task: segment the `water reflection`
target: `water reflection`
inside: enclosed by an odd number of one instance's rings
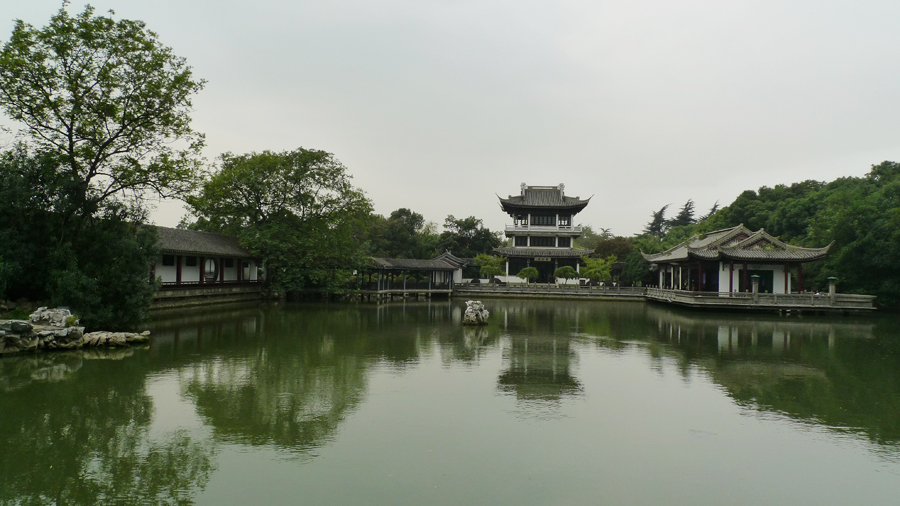
[[[365,341],[360,339],[362,327],[381,327],[381,315],[375,314],[373,322],[366,322],[358,308],[348,307],[303,312],[301,316],[290,309],[270,307],[232,311],[225,316],[215,313],[186,315],[161,321],[153,334],[160,344],[153,353],[187,358],[180,375],[184,395],[193,403],[206,424],[213,428],[217,439],[255,445],[272,444],[304,455],[329,439],[341,420],[360,402],[365,390]],[[406,361],[416,354],[405,341],[393,353],[398,361]],[[202,360],[193,360],[183,352],[193,349],[202,353]]]
[[[651,340],[666,344],[681,363],[698,365],[738,403],[747,408],[781,414],[812,424],[822,424],[840,430],[848,430],[862,434],[878,444],[900,444],[900,361],[897,354],[898,338],[896,334],[878,338],[879,320],[778,317],[723,316],[688,313],[651,307],[646,314],[655,325]]]
[[[900,331],[894,318],[844,318],[757,316],[696,313],[640,303],[556,302],[529,300],[490,300],[491,323],[483,327],[462,327],[463,300],[369,305],[284,305],[199,309],[156,317],[151,348],[6,357],[0,360],[0,477],[0,503],[188,503],[208,486],[224,446],[290,454],[307,467],[329,460],[313,457],[348,430],[351,420],[386,398],[411,407],[409,412],[388,413],[393,422],[417,429],[424,396],[433,411],[447,405],[447,411],[485,427],[501,427],[512,404],[516,415],[531,417],[500,452],[523,451],[518,436],[541,438],[540,428],[574,412],[591,413],[589,422],[566,420],[575,440],[586,436],[577,429],[594,430],[596,413],[634,410],[640,403],[613,404],[629,390],[620,376],[641,368],[632,378],[646,388],[663,388],[653,381],[676,369],[683,383],[717,384],[710,395],[720,404],[859,435],[894,454],[900,441]],[[160,412],[160,395],[147,385],[161,377],[200,427],[180,426],[161,432],[153,427],[170,413]],[[482,436],[481,445],[503,439],[505,432],[466,430],[466,440],[448,440],[444,451]],[[435,428],[422,422],[424,438],[452,437],[454,426]],[[416,396],[404,397],[402,378],[417,378]],[[666,418],[667,412],[647,410],[642,418]],[[668,410],[703,410],[704,406],[668,406]],[[477,382],[488,387],[478,394],[466,388]],[[605,429],[621,430],[610,415]],[[482,458],[489,459],[494,450],[484,446]],[[399,455],[422,455],[420,448]],[[613,367],[598,373],[598,363]],[[641,455],[623,458],[643,462]],[[598,398],[610,403],[597,408]],[[550,443],[541,450],[552,455]]]
[[[582,386],[573,373],[579,357],[571,345],[571,336],[578,328],[583,309],[570,305],[536,304],[532,301],[510,301],[495,312],[499,318],[498,325],[502,326],[506,343],[503,349],[503,369],[498,379],[498,389],[502,392],[514,394],[520,401],[539,401],[556,403],[564,397],[580,394]]]
[[[146,392],[145,375],[133,371],[141,364],[131,355],[135,350],[94,351],[3,358],[0,362],[0,404],[3,408],[0,418],[0,473],[0,504],[82,504],[183,503],[205,485],[213,468],[214,449],[209,441],[178,430],[155,438],[148,434],[154,406]]]

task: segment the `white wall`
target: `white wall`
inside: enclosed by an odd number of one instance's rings
[[[176,282],[177,273],[177,269],[175,265],[167,266],[163,266],[162,255],[158,255],[155,261],[155,276],[165,283],[172,283]]]
[[[181,279],[182,283],[191,282],[199,282],[200,276],[200,265],[198,257],[191,257],[196,259],[196,266],[187,266],[186,263],[189,256],[181,256],[182,271],[181,272]]]
[[[259,279],[259,267],[254,260],[242,260],[235,258],[233,260],[232,267],[224,267],[224,277],[225,281],[236,281],[238,278],[238,270],[242,265],[243,262],[249,265],[243,272],[242,280],[255,281]],[[181,255],[180,260],[182,267],[181,281],[184,283],[195,283],[199,281],[200,269],[199,256]],[[155,275],[165,283],[175,283],[177,280],[177,266],[163,266],[162,255],[156,257],[155,266]],[[187,257],[192,257],[197,259],[197,265],[192,267],[186,266]],[[218,267],[223,268],[224,264],[221,258],[217,257],[204,257],[204,261],[208,258],[214,258]],[[215,282],[218,282],[220,278],[217,273]]]
[[[780,294],[785,293],[785,276],[788,276],[788,294],[792,288],[789,273],[784,273],[784,265],[748,264],[748,271],[773,271],[773,293]],[[728,292],[729,288],[729,262],[720,262],[719,273],[719,292]],[[732,290],[737,293],[740,281],[743,275],[743,264],[735,264],[732,276]],[[752,290],[752,282],[748,280],[748,291]]]

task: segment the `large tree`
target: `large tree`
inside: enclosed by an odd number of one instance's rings
[[[426,222],[422,215],[406,208],[401,208],[392,212],[388,218],[377,215],[372,215],[368,230],[368,238],[371,254],[377,257],[400,258],[431,258],[437,254],[436,248],[439,237],[436,231],[436,225],[432,222]]]
[[[324,151],[300,148],[293,151],[252,153],[243,155],[223,154],[218,170],[208,178],[198,196],[187,198],[197,219],[196,228],[236,235],[247,248],[264,259],[267,279],[276,289],[288,291],[311,287],[335,288],[339,285],[341,275],[359,266],[363,256],[364,226],[371,213],[371,204],[361,190],[354,187],[345,167],[331,154]]]
[[[129,329],[143,318],[155,288],[147,279],[158,241],[151,229],[135,225],[146,220],[145,195],[179,196],[195,187],[203,136],[190,128],[190,97],[202,88],[204,82],[194,78],[189,67],[140,22],[97,16],[89,5],[79,15],[69,16],[67,1],[44,28],[38,28],[18,20],[8,41],[0,45],[0,110],[20,128],[15,148],[0,154],[0,231],[0,286],[9,297],[28,297],[71,307],[89,328]]]
[[[501,243],[498,233],[493,232],[483,226],[482,220],[473,216],[457,219],[452,215],[448,215],[444,224],[445,231],[441,234],[438,249],[442,251],[447,250],[458,257],[465,258],[475,258],[479,253],[491,254],[495,248],[499,247]]]
[[[58,209],[68,208],[69,194],[64,189],[68,182],[59,169],[59,160],[51,153],[33,154],[21,145],[15,149],[0,153],[0,281],[0,297],[15,299],[22,297],[70,307],[89,328],[106,330],[133,329],[144,317],[156,286],[148,282],[150,264],[157,253],[157,238],[153,228],[136,226],[141,211],[116,202],[104,203],[95,215],[85,218],[79,234],[70,234],[65,241],[59,242],[47,239],[61,236],[66,225]]]
[[[56,153],[69,184],[65,190],[71,192],[70,208],[63,211],[66,221],[77,218],[72,225],[77,231],[83,219],[96,213],[104,202],[125,197],[139,199],[148,192],[161,196],[179,196],[194,188],[203,136],[190,127],[191,96],[203,87],[204,81],[196,79],[183,58],[174,55],[143,22],[97,16],[89,5],[79,15],[69,16],[65,3],[46,27],[36,28],[18,19],[10,39],[0,48],[0,108],[11,118],[24,127],[21,133],[37,150]]]
[[[657,211],[651,212],[651,221],[646,224],[644,231],[644,233],[661,239],[665,234],[669,227],[669,223],[665,217],[665,213],[670,204],[666,204]]]
[[[668,221],[669,228],[679,227],[693,224],[697,221],[694,218],[694,209],[695,205],[693,200],[689,199],[684,205],[676,216]]]

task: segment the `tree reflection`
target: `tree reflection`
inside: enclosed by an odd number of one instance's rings
[[[862,433],[876,443],[900,445],[900,356],[896,352],[898,337],[896,333],[884,338],[876,337],[876,320],[866,319],[816,317],[808,318],[763,317],[759,315],[697,316],[678,311],[657,309],[647,314],[658,323],[655,339],[670,346],[674,356],[688,367],[695,364],[708,372],[713,380],[722,385],[735,401],[748,408],[776,412],[804,421]]]
[[[0,504],[181,504],[189,502],[196,490],[204,487],[212,467],[213,449],[207,441],[198,441],[186,433],[169,434],[163,441],[149,436],[153,405],[145,390],[145,374],[134,374],[135,360],[117,360],[129,355],[134,350],[84,351],[25,357],[5,357],[0,363],[0,376],[6,379],[0,391],[3,414],[0,418],[0,477]],[[31,370],[31,381],[25,380]]]

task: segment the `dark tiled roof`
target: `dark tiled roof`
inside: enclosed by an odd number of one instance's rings
[[[568,258],[586,256],[590,255],[591,251],[582,249],[570,248],[549,248],[545,249],[537,248],[521,248],[503,247],[494,249],[494,253],[502,256],[511,257],[543,257]]]
[[[237,238],[220,234],[154,226],[159,235],[161,250],[166,253],[205,255],[205,254],[232,257],[252,257],[252,254],[240,245]]]
[[[573,197],[565,196],[562,188],[558,187],[533,187],[525,186],[521,195],[510,196],[506,199],[498,197],[504,210],[508,212],[528,208],[549,208],[554,209],[579,211],[587,205],[591,198],[581,199],[578,197]]]
[[[664,252],[655,254],[642,254],[647,261],[654,263],[669,263],[686,261],[690,258],[709,260],[718,260],[725,259],[745,261],[793,261],[806,262],[824,258],[831,245],[820,248],[806,248],[787,244],[762,230],[754,232],[741,225],[708,233],[703,236],[696,235]]]
[[[380,269],[391,270],[422,270],[451,271],[455,270],[461,266],[448,260],[440,258],[425,260],[427,259],[405,259],[383,258],[373,258],[372,260],[375,266]]]
[[[463,258],[457,257],[451,253],[448,250],[436,257],[432,260],[442,260],[458,267],[461,267],[467,265],[474,265],[473,259]]]

